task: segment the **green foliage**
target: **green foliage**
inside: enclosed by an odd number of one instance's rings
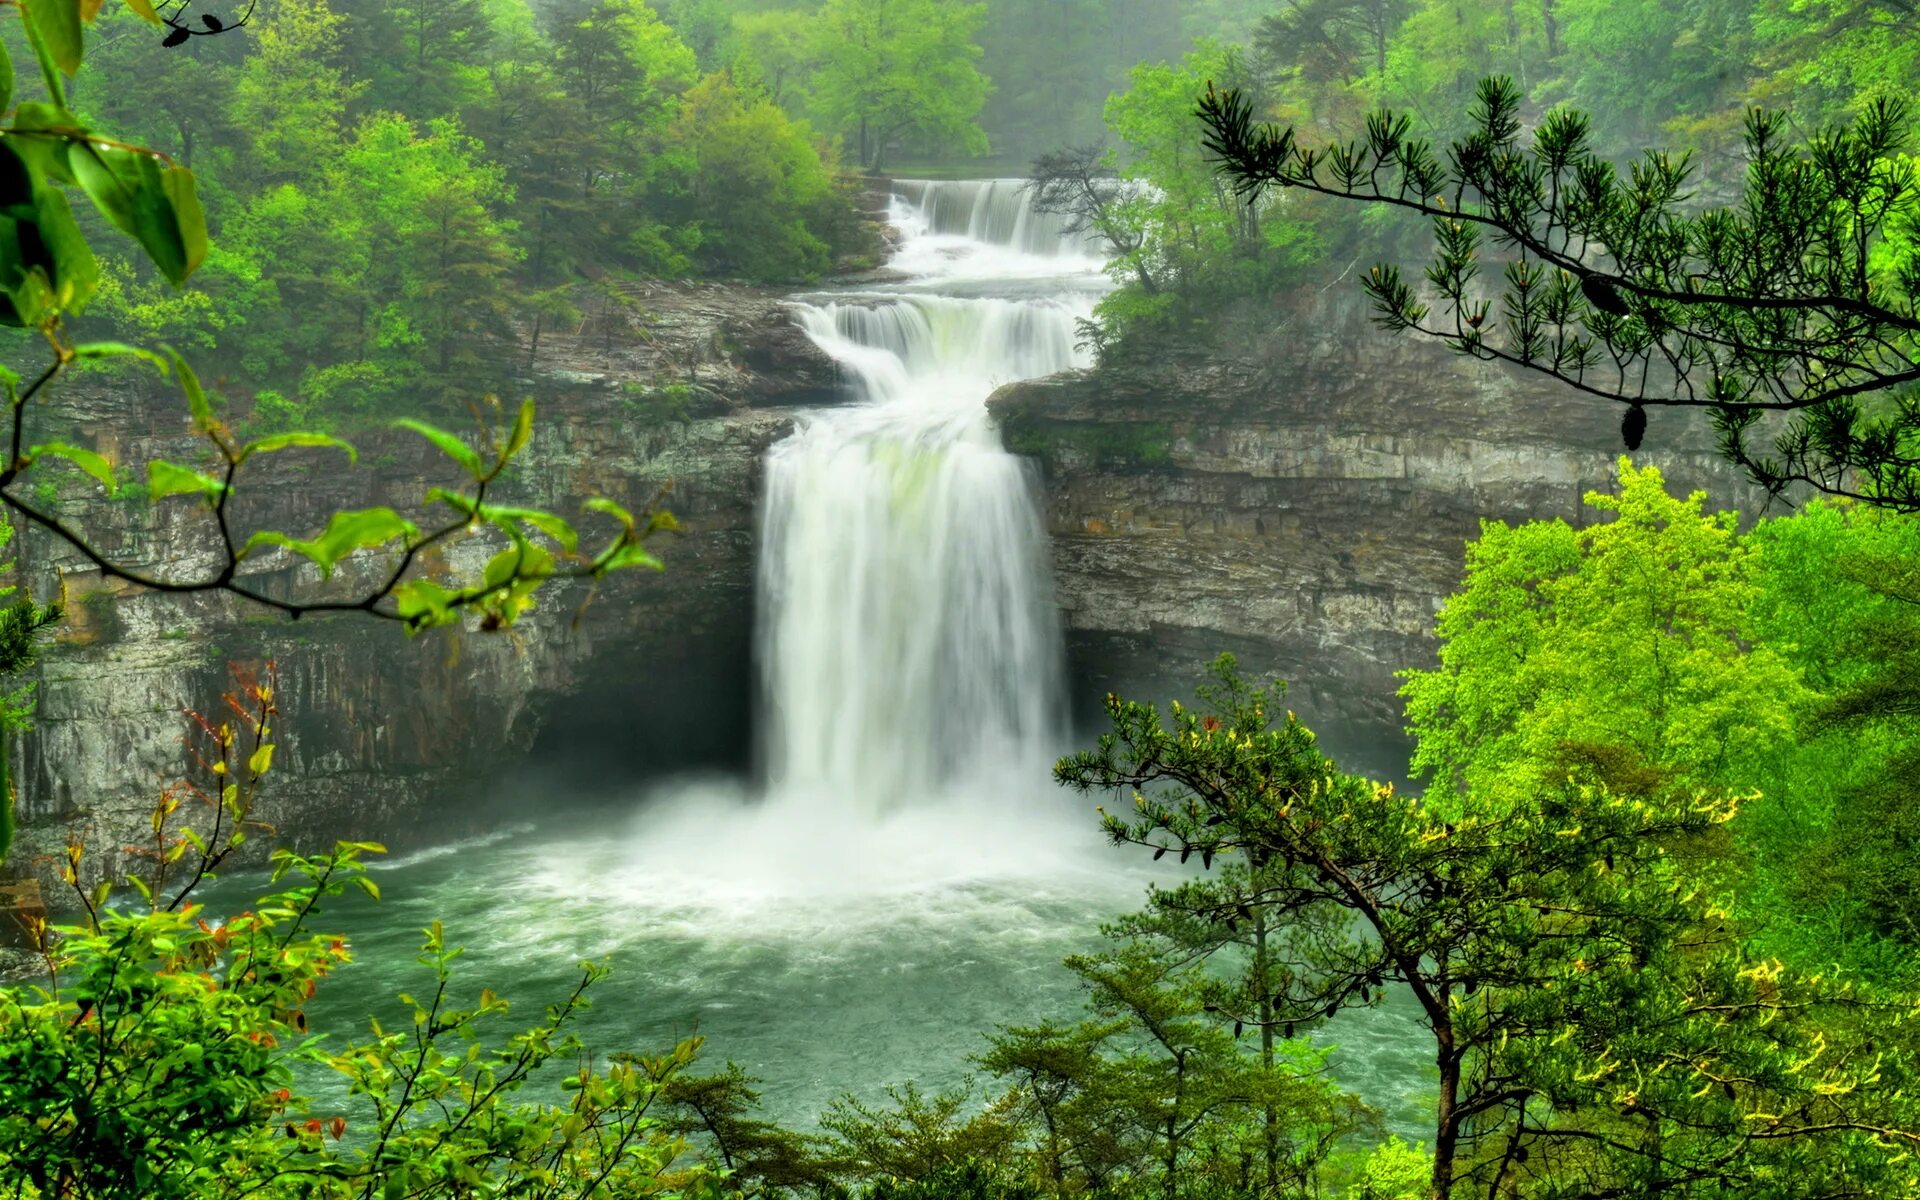
[[[986,6],[957,0],[825,0],[811,29],[817,64],[811,82],[810,111],[857,149],[858,161],[866,169],[878,174],[890,154],[905,145],[979,155],[987,149],[986,138],[975,122],[991,85],[975,64],[981,52],[971,40],[985,18]]]
[[[868,239],[831,149],[759,91],[702,76],[692,49],[641,0],[578,0],[537,8],[526,0],[424,0],[352,10],[327,0],[263,0],[259,19],[229,37],[196,39],[164,54],[154,51],[136,15],[117,7],[105,10],[78,98],[85,118],[140,138],[201,170],[214,249],[197,233],[183,241],[114,198],[135,183],[156,196],[170,178],[153,156],[101,145],[71,173],[79,189],[151,251],[147,259],[105,254],[95,270],[76,242],[68,264],[45,263],[49,283],[98,296],[88,315],[125,339],[195,351],[214,376],[233,374],[304,407],[325,427],[369,426],[407,406],[461,412],[507,382],[521,347],[568,307],[566,293],[587,277],[708,273],[768,280],[813,279]],[[35,203],[35,225],[61,230],[71,223]],[[197,254],[207,260],[186,289],[171,288]],[[159,180],[119,181],[113,171],[161,172]]]
[[[273,760],[276,705],[269,681],[245,680],[231,707],[241,724],[194,716],[205,783],[162,795],[153,811],[154,844],[142,851],[148,868],[131,878],[138,902],[109,906],[109,886],[80,887],[84,847],[70,845],[64,874],[84,907],[85,923],[61,929],[45,951],[46,977],[41,985],[0,988],[0,1186],[15,1195],[149,1198],[421,1196],[718,1197],[721,1183],[654,1115],[662,1095],[693,1059],[697,1041],[655,1058],[620,1053],[595,1066],[569,1030],[602,970],[585,963],[575,990],[522,1032],[501,1031],[509,1006],[488,988],[465,1000],[440,923],[425,930],[420,997],[401,995],[405,1023],[323,1041],[304,1013],[319,987],[352,957],[347,943],[313,928],[323,909],[350,886],[379,898],[361,860],[378,846],[348,842],[317,858],[275,852],[272,891],[246,912],[215,916],[192,901],[195,888],[256,829],[251,807]],[[340,1075],[352,1100],[345,1112],[330,1109],[303,1090],[317,1068]],[[211,822],[175,824],[184,799],[197,799],[215,814]],[[562,1103],[525,1099],[529,1086],[556,1084]]]
[[[1704,513],[1705,492],[1673,498],[1655,466],[1637,468],[1622,458],[1618,494],[1589,493],[1587,505],[1615,517],[1576,531],[1561,522],[1483,523],[1480,539],[1468,545],[1466,582],[1439,614],[1440,669],[1403,672],[1409,731],[1419,743],[1411,768],[1428,783],[1427,802],[1449,807],[1471,791],[1483,802],[1523,803],[1579,762],[1594,765],[1610,780],[1645,771],[1699,791],[1743,791],[1756,785],[1758,765],[1788,738],[1809,697],[1793,667],[1767,644],[1754,645],[1752,554],[1735,539],[1735,513]]]
[[[1196,140],[1192,97],[1214,80],[1228,80],[1258,86],[1251,65],[1239,50],[1206,40],[1177,64],[1142,64],[1131,72],[1128,89],[1113,95],[1104,106],[1105,122],[1119,145],[1094,166],[1069,155],[1046,158],[1035,164],[1040,208],[1067,213],[1074,224],[1099,234],[1111,252],[1108,271],[1122,287],[1100,303],[1094,341],[1102,353],[1155,352],[1190,340],[1198,327],[1237,303],[1264,298],[1294,284],[1325,255],[1325,243],[1312,226],[1294,216],[1286,199],[1247,204],[1226,185]]]
[[[1523,95],[1510,76],[1490,74],[1477,87],[1465,130],[1440,153],[1405,114],[1381,108],[1367,117],[1365,139],[1310,147],[1295,127],[1259,123],[1260,99],[1239,88],[1207,89],[1200,102],[1205,147],[1246,197],[1290,190],[1416,212],[1432,218],[1433,254],[1420,290],[1393,263],[1379,263],[1364,281],[1380,325],[1436,338],[1462,355],[1536,370],[1627,408],[1621,431],[1628,450],[1639,449],[1650,407],[1707,407],[1719,434],[1721,452],[1774,494],[1796,484],[1900,508],[1920,508],[1920,462],[1911,451],[1920,416],[1908,385],[1919,378],[1912,299],[1920,281],[1912,234],[1920,200],[1906,146],[1908,115],[1903,98],[1877,98],[1846,124],[1822,130],[1796,144],[1782,115],[1754,108],[1745,117],[1745,185],[1736,204],[1704,209],[1693,203],[1694,169],[1687,154],[1650,150],[1624,172],[1598,148],[1587,114],[1563,107],[1541,117],[1528,137]],[[1480,283],[1489,244],[1502,275],[1492,289]]]
[[[1255,873],[1287,966],[1263,1012],[1245,1006],[1231,1015],[1247,1024],[1305,1027],[1350,1006],[1377,1003],[1388,985],[1411,992],[1439,1068],[1429,1195],[1634,1193],[1656,1179],[1688,1179],[1696,1196],[1737,1196],[1758,1176],[1780,1197],[1895,1192],[1920,1182],[1903,1147],[1917,1136],[1908,1091],[1915,1062],[1904,1028],[1914,997],[1878,994],[1828,972],[1802,974],[1749,954],[1711,880],[1695,872],[1688,853],[1734,820],[1738,805],[1645,773],[1575,767],[1519,802],[1472,786],[1448,804],[1428,804],[1337,771],[1291,713],[1279,724],[1277,693],[1243,684],[1224,657],[1200,697],[1210,712],[1173,707],[1171,728],[1153,708],[1109,698],[1114,733],[1058,766],[1060,780],[1079,789],[1134,788],[1134,813],[1105,818],[1114,841],[1199,860],[1203,867],[1236,855]],[[1191,914],[1231,929],[1249,915],[1226,899]]]

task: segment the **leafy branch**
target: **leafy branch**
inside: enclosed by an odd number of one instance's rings
[[[1522,145],[1521,94],[1509,78],[1495,76],[1480,83],[1467,136],[1441,151],[1412,133],[1411,117],[1383,109],[1369,116],[1365,141],[1319,147],[1301,146],[1293,129],[1259,123],[1243,94],[1210,89],[1198,104],[1205,145],[1244,196],[1277,186],[1400,208],[1432,218],[1436,251],[1423,276],[1438,305],[1425,300],[1395,265],[1377,265],[1364,281],[1381,326],[1436,338],[1466,356],[1540,371],[1594,397],[1626,405],[1622,439],[1637,450],[1652,407],[1705,408],[1714,420],[1723,454],[1774,495],[1796,483],[1906,511],[1920,511],[1920,404],[1911,385],[1919,381],[1920,185],[1906,156],[1908,109],[1897,100],[1877,100],[1848,125],[1790,144],[1784,116],[1755,109],[1746,118],[1747,176],[1739,203],[1722,209],[1696,205],[1688,156],[1651,150],[1622,170],[1594,150],[1587,116],[1569,108],[1549,111]],[[1482,251],[1489,241],[1499,254],[1500,278],[1491,289],[1482,281]]]

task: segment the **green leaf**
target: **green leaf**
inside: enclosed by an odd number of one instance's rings
[[[39,40],[60,70],[70,78],[80,68],[83,52],[83,38],[80,0],[21,0],[30,34]]]
[[[168,353],[188,401],[195,430],[202,433],[209,431],[216,425],[209,400],[196,374],[181,356],[169,349]]]
[[[192,172],[183,166],[172,165],[162,173],[162,187],[172,209],[184,255],[184,274],[190,274],[202,264],[209,248],[209,240],[203,208],[197,194],[197,185]]]
[[[97,341],[77,344],[73,349],[77,357],[84,359],[107,359],[125,357],[134,357],[151,364],[164,376],[168,370],[168,361],[159,354],[144,348],[117,341]]]
[[[587,510],[613,516],[629,531],[635,530],[635,518],[631,512],[614,501],[601,497],[592,497],[585,501],[583,507]]]
[[[428,579],[415,579],[401,585],[393,591],[397,614],[406,622],[409,634],[452,623],[459,618],[451,604],[452,592]]]
[[[190,468],[162,460],[153,460],[148,465],[149,488],[151,497],[155,500],[178,494],[200,494],[210,503],[215,502],[227,488],[222,481]]]
[[[425,438],[468,471],[477,480],[484,479],[488,472],[479,454],[458,437],[451,433],[424,422],[410,418],[395,421],[396,426],[410,430]]]
[[[11,57],[6,51],[4,46],[0,46],[0,112],[11,106],[15,80],[15,75]]]
[[[533,428],[534,408],[531,398],[524,400],[518,412],[514,428],[502,456],[503,460],[509,460],[519,453],[529,442]]]
[[[332,516],[325,531],[312,541],[303,541],[276,531],[262,531],[253,535],[241,552],[243,557],[260,545],[278,545],[309,558],[321,568],[323,576],[330,576],[338,562],[358,550],[386,545],[397,538],[414,536],[419,532],[417,527],[390,508],[377,507],[361,510],[336,512]]]
[[[79,128],[75,116],[57,102],[41,101],[23,101],[16,107],[12,130],[17,133],[33,133],[52,129],[75,130]],[[28,144],[46,142],[52,139],[29,138],[21,140]],[[62,181],[71,181],[70,177],[65,177]]]
[[[443,488],[430,488],[426,495],[427,501],[443,503],[470,519],[478,514],[478,506],[472,497]]]
[[[102,456],[93,450],[58,442],[34,446],[28,451],[29,457],[36,458],[47,456],[64,458],[101,483],[106,489],[109,496],[116,494],[118,485],[113,466]]]
[[[516,588],[520,582],[538,582],[550,573],[553,561],[550,552],[525,540],[513,530],[516,544],[502,551],[489,560],[483,574],[483,586],[490,589],[501,587],[514,580]]]
[[[162,22],[158,14],[149,0],[125,0],[128,7],[143,20],[154,26],[160,26]]]
[[[579,535],[568,522],[556,515],[539,510],[502,506],[483,506],[478,511],[479,516],[504,528],[509,524],[532,526],[551,538],[570,554],[578,550]]]
[[[152,153],[76,141],[67,159],[75,179],[103,216],[141,245],[154,265],[175,285],[183,283],[199,260],[188,243],[188,224],[197,230],[197,255],[205,256],[204,218],[198,215],[198,201],[192,195],[190,175],[182,186]],[[185,222],[175,206],[174,194],[184,187],[194,209]]]
[[[74,218],[65,196],[57,187],[48,187],[38,190],[38,234],[52,262],[49,277],[54,301],[63,312],[79,313],[98,289],[100,274],[94,254]]]
[[[315,432],[297,431],[270,436],[246,443],[239,451],[238,458],[243,462],[253,454],[274,452],[293,447],[330,447],[344,451],[351,461],[357,462],[357,452],[351,444],[339,438]]]
[[[664,564],[638,543],[626,542],[613,547],[595,563],[595,569],[600,572],[606,572],[637,567],[657,570],[664,569]]]
[[[274,750],[274,743],[264,743],[252,754],[249,760],[249,770],[252,775],[257,776],[265,775],[271,768]]]

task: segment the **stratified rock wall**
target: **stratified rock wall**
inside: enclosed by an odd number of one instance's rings
[[[1118,364],[1003,388],[990,402],[1010,446],[1036,456],[1045,481],[1057,587],[1069,631],[1083,721],[1092,722],[1106,690],[1155,699],[1188,694],[1212,656],[1232,649],[1248,670],[1289,679],[1291,703],[1356,763],[1387,774],[1404,770],[1395,670],[1433,663],[1432,617],[1463,574],[1463,545],[1484,518],[1515,521],[1548,516],[1586,524],[1598,515],[1580,503],[1587,490],[1610,487],[1620,449],[1619,410],[1546,379],[1467,362],[1439,347],[1372,328],[1358,298],[1320,294],[1304,298],[1264,342],[1235,357]],[[1657,410],[1641,459],[1659,463],[1674,485],[1707,488],[1715,504],[1757,511],[1759,498],[1717,457],[1705,423]]]
[[[757,474],[764,451],[791,423],[781,406],[838,399],[837,369],[795,327],[780,297],[738,289],[661,286],[591,313],[581,328],[547,336],[523,386],[540,404],[534,438],[502,496],[572,514],[586,495],[605,495],[638,510],[663,488],[683,531],[656,544],[665,572],[624,572],[598,587],[549,587],[536,614],[510,633],[448,632],[411,640],[394,624],[353,617],[291,621],[214,599],[143,594],[104,580],[69,551],[30,531],[14,547],[36,596],[54,595],[64,578],[71,615],[41,667],[35,730],[15,739],[14,760],[25,855],[8,864],[51,881],[53,854],[73,830],[86,835],[89,877],[124,866],[126,847],[151,841],[146,814],[160,788],[183,775],[184,707],[220,715],[230,663],[257,672],[274,663],[283,718],[273,776],[259,817],[276,825],[281,840],[314,849],[342,837],[441,839],[513,819],[474,802],[523,759],[555,704],[587,697],[593,747],[634,761],[686,765],[688,754],[744,760],[749,702]],[[329,450],[296,451],[248,465],[235,514],[241,527],[309,531],[336,510],[386,504],[415,512],[426,487],[458,484],[444,457],[408,432],[358,436],[359,468]],[[155,457],[194,462],[200,454],[177,394],[127,380],[79,379],[55,393],[45,423],[130,465]],[[93,538],[154,574],[175,577],[209,574],[215,534],[205,509],[188,500],[111,499],[67,471],[57,508]],[[312,567],[279,551],[247,563],[250,582],[266,587],[317,584]],[[370,583],[377,571],[372,563],[338,581],[343,594]],[[471,542],[450,553],[482,556],[488,548]]]

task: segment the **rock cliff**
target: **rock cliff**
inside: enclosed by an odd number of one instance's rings
[[[576,330],[547,335],[520,385],[540,405],[536,433],[508,495],[570,513],[585,495],[603,494],[637,509],[663,487],[684,531],[659,548],[668,570],[615,576],[590,596],[583,587],[549,589],[535,615],[510,634],[447,633],[411,640],[395,625],[358,618],[288,620],[209,601],[124,590],[34,532],[15,544],[24,577],[41,598],[66,585],[70,617],[41,664],[35,729],[13,744],[23,845],[10,866],[51,882],[54,852],[77,830],[91,847],[87,876],[120,868],[128,847],[150,838],[145,817],[157,790],[183,774],[183,707],[218,712],[232,663],[255,672],[274,662],[284,716],[274,776],[260,817],[309,848],[339,837],[440,838],[503,819],[473,801],[521,761],[545,727],[561,760],[604,754],[683,766],[739,760],[750,706],[755,476],[764,449],[789,426],[784,407],[839,398],[836,368],[795,327],[779,295],[735,288],[661,285],[605,303]],[[444,459],[413,435],[380,430],[356,437],[362,465],[349,471],[327,450],[282,455],[242,484],[241,525],[296,530],[314,528],[332,510],[388,503],[408,512],[432,484],[451,484]],[[178,396],[131,380],[80,379],[54,395],[45,423],[126,463],[198,457]],[[213,532],[205,509],[187,500],[110,499],[76,477],[59,491],[61,514],[153,574],[194,574]],[[282,554],[248,566],[268,582],[312,569]]]
[[[1397,776],[1405,763],[1395,670],[1433,663],[1432,616],[1463,574],[1463,546],[1483,517],[1510,521],[1558,516],[1578,525],[1597,516],[1580,502],[1585,491],[1610,486],[1620,450],[1619,411],[1546,379],[1462,360],[1441,347],[1374,329],[1359,296],[1339,290],[1302,295],[1271,324],[1271,332],[1237,350],[1114,365],[1005,387],[989,401],[1010,446],[1036,458],[1044,481],[1058,596],[1067,624],[1082,720],[1094,721],[1106,690],[1150,698],[1186,694],[1216,653],[1233,650],[1248,670],[1289,679],[1291,702],[1337,753],[1370,770]],[[1714,453],[1705,423],[1657,411],[1641,457],[1661,464],[1671,484],[1708,489],[1715,504],[1757,511],[1759,499]]]

